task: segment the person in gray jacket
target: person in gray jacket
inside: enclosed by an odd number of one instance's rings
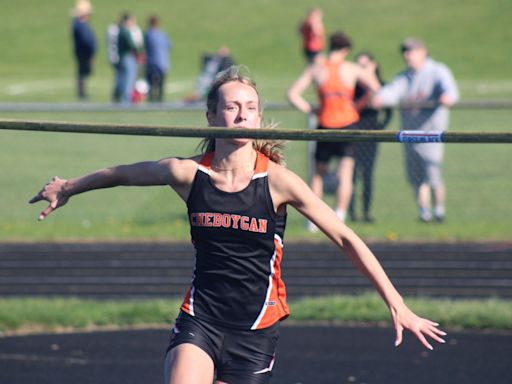
[[[401,123],[401,130],[444,131],[448,130],[449,116],[449,107],[458,101],[459,93],[455,80],[449,68],[445,65],[434,60],[429,56],[424,42],[416,38],[406,38],[401,45],[400,49],[407,68],[401,72],[389,83],[381,88],[372,101],[372,105],[377,108],[400,105]],[[445,215],[445,199],[446,191],[442,175],[444,144],[440,143],[405,143],[404,147],[407,176],[408,180],[413,187],[416,195],[420,221],[429,222],[434,219],[438,222],[444,221]],[[435,199],[432,205],[431,201],[431,195]]]

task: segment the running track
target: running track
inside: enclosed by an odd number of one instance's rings
[[[274,371],[273,384],[340,384],[344,383],[441,384],[483,384],[490,383],[507,384],[512,382],[512,333],[449,332],[446,345],[438,345],[433,352],[424,349],[409,333],[400,348],[393,347],[393,332],[391,328],[316,326],[283,326]],[[163,355],[167,344],[168,332],[164,330],[126,331],[24,336],[0,338],[0,384],[96,384],[101,383],[146,384],[163,382]]]
[[[400,348],[393,347],[394,333],[391,328],[319,326],[287,326],[285,321],[281,335],[272,383],[285,384],[391,383],[395,384],[512,383],[512,332],[460,332],[448,330],[447,344],[437,346],[433,352],[426,350],[408,333]],[[72,384],[106,383],[141,384],[162,383],[163,355],[167,345],[168,330],[148,330],[0,337],[0,384]],[[173,286],[167,284],[149,285],[154,279],[156,272],[170,270],[189,253],[189,247],[162,245],[132,244],[123,246],[108,244],[102,245],[0,244],[0,258],[1,296],[17,295],[54,294],[54,289],[70,294],[84,293],[99,296],[104,285],[109,292],[119,289],[115,296],[131,295],[121,289],[127,283],[134,284],[130,276],[148,274],[135,288],[139,293],[142,287],[150,287],[152,292],[169,294]],[[375,245],[376,250],[385,266],[403,290],[429,292],[434,295],[449,292],[457,296],[481,296],[496,295],[508,298],[512,296],[511,258],[512,244],[459,245]],[[351,274],[354,267],[343,265],[339,254],[322,245],[315,246],[299,244],[287,248],[289,259],[289,289],[297,296],[305,290],[319,294],[345,284],[345,292],[359,283]],[[71,284],[76,284],[74,291],[64,292]],[[332,273],[326,284],[326,270]],[[184,263],[183,270],[189,271],[190,265]],[[141,259],[147,268],[141,268]]]
[[[102,298],[129,297],[182,297],[189,287],[194,261],[191,243],[0,243],[0,296],[76,296]],[[512,298],[512,243],[501,243],[464,244],[456,243],[432,244],[408,244],[396,243],[370,244],[372,248],[395,285],[404,296],[423,295],[457,297],[493,297]],[[367,279],[330,243],[304,243],[286,243],[282,266],[283,276],[290,299],[303,296],[359,293],[373,289]]]

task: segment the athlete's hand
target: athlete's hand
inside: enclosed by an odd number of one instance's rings
[[[433,350],[432,346],[427,339],[426,336],[440,343],[446,343],[441,337],[447,334],[438,328],[439,324],[429,320],[419,317],[404,304],[403,304],[396,308],[391,308],[391,312],[396,332],[395,346],[399,346],[401,344],[403,337],[403,330],[407,329],[413,333],[426,348]]]
[[[69,201],[69,197],[63,195],[63,187],[67,181],[56,176],[52,180],[51,182],[46,184],[41,191],[34,196],[29,202],[31,204],[44,200],[48,201],[50,203],[48,207],[41,212],[38,218],[39,220],[43,220],[51,213],[56,209],[64,205]]]

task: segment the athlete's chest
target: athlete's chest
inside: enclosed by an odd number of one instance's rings
[[[209,176],[209,182],[213,188],[221,192],[233,194],[246,190],[251,184],[253,175],[251,174],[245,175],[238,177],[231,177],[218,173],[211,173]]]

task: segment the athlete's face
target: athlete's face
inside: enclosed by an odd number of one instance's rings
[[[259,107],[259,97],[255,89],[249,85],[239,82],[229,82],[219,87],[219,97],[217,107],[215,113],[207,112],[207,118],[210,126],[234,128],[259,128],[261,123],[261,115]]]

